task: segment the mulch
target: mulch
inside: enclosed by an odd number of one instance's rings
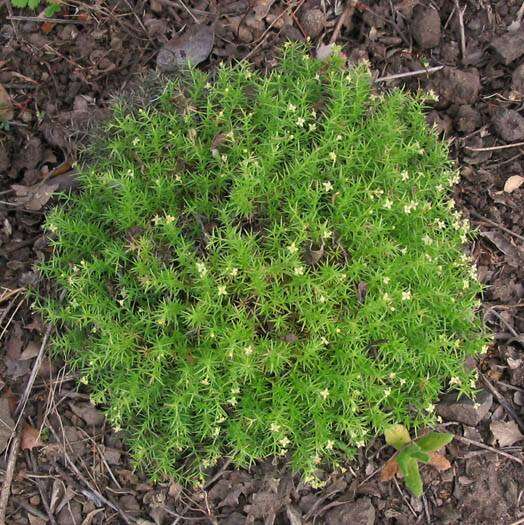
[[[351,2],[322,0],[135,0],[86,3],[72,0],[47,22],[28,10],[14,10],[6,1],[0,9],[0,200],[0,339],[4,351],[0,360],[0,449],[0,470],[4,486],[0,507],[8,524],[57,525],[214,523],[227,524],[406,524],[419,523],[508,524],[524,523],[523,410],[524,402],[524,84],[524,6],[520,1],[416,0]],[[203,55],[200,67],[211,72],[220,61],[246,58],[263,71],[276,65],[275,51],[284,41],[308,39],[322,53],[335,41],[351,61],[369,60],[379,89],[433,90],[439,98],[428,110],[428,118],[448,140],[462,177],[453,194],[462,211],[481,232],[470,249],[485,287],[480,311],[495,340],[478,363],[483,402],[471,407],[446,398],[439,409],[449,420],[442,425],[458,437],[445,449],[453,467],[443,472],[423,467],[425,494],[420,500],[411,497],[400,482],[380,483],[378,473],[392,453],[378,437],[340,472],[319,472],[326,484],[318,490],[302,483],[282,459],[260,463],[248,471],[235,469],[226,461],[210,473],[205,486],[188,489],[170,481],[153,485],[131,465],[122,435],[109,427],[100,411],[89,403],[89,395],[64,363],[47,359],[44,336],[50,329],[34,316],[23,290],[40,282],[32,266],[50,251],[40,227],[57,191],[75,186],[73,164],[93,124],[105,117],[116,93],[133,98],[138,80],[149,77],[160,62],[159,55],[175,61],[178,50]],[[195,40],[179,36],[194,32],[196,24],[212,27]]]

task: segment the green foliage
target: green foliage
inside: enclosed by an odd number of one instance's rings
[[[208,467],[227,454],[240,467],[273,455],[290,455],[293,466],[310,477],[320,462],[334,465],[353,455],[357,448],[394,421],[419,427],[433,423],[433,404],[450,379],[468,394],[475,379],[462,365],[466,356],[477,354],[485,342],[474,312],[480,287],[461,248],[468,237],[467,224],[453,208],[448,192],[455,179],[445,146],[425,124],[422,101],[397,91],[383,97],[374,94],[367,70],[363,66],[348,71],[337,56],[326,63],[311,59],[300,47],[288,46],[283,53],[279,69],[265,77],[251,72],[247,64],[220,67],[212,84],[202,72],[191,71],[186,78],[169,83],[155,105],[135,112],[117,107],[102,145],[90,154],[97,160],[81,170],[84,193],[68,197],[68,206],[57,207],[48,218],[47,230],[54,235],[54,256],[41,266],[42,272],[68,291],[64,302],[45,300],[40,306],[46,317],[64,327],[53,344],[91,387],[93,402],[103,404],[112,425],[125,430],[135,460],[154,477],[175,476],[185,481],[199,479]]]
[[[418,439],[417,443],[421,450],[428,452],[433,452],[438,450],[450,442],[453,438],[452,434],[444,433],[430,432],[430,433]]]
[[[27,8],[35,10],[39,7],[43,0],[10,0],[12,6],[16,8]],[[44,11],[44,15],[48,17],[52,17],[61,10],[61,6],[56,3],[49,3]]]
[[[381,477],[382,481],[387,481],[393,478],[399,469],[402,474],[406,486],[417,498],[423,494],[423,486],[419,470],[418,462],[429,463],[442,470],[450,467],[449,463],[446,458],[434,453],[453,439],[453,435],[449,433],[443,433],[431,432],[417,439],[412,441],[407,428],[397,423],[386,428],[384,433],[387,444],[394,447],[398,453],[385,464]]]

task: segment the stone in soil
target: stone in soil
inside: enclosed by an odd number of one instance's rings
[[[503,63],[507,65],[517,59],[524,54],[524,32],[519,31],[517,32],[509,32],[501,36],[494,39],[491,43],[492,48],[494,49],[501,59]]]
[[[416,43],[423,49],[430,49],[439,45],[441,36],[441,23],[439,14],[435,9],[427,7],[418,4],[415,8],[411,25],[411,32]]]
[[[437,406],[437,411],[440,416],[449,421],[459,422],[472,427],[477,426],[482,419],[488,414],[493,402],[493,396],[488,392],[483,390],[473,399],[467,398],[463,396],[459,399],[457,393],[452,392],[444,396]]]
[[[516,110],[503,110],[496,113],[492,119],[494,127],[498,135],[506,142],[514,142],[524,140],[524,119]]]
[[[325,523],[328,525],[373,525],[375,522],[375,509],[369,498],[364,497],[352,502],[346,503],[335,508],[327,513],[325,519]]]
[[[480,127],[481,123],[481,119],[480,115],[472,106],[468,105],[463,105],[459,107],[455,120],[455,126],[456,130],[461,132],[467,134],[471,133]]]
[[[436,83],[437,90],[440,96],[444,101],[460,105],[468,104],[472,104],[477,100],[481,86],[480,81],[479,73],[477,69],[461,70],[454,68],[445,68]]]
[[[512,76],[512,90],[521,96],[524,96],[524,62],[514,70]]]
[[[318,36],[323,31],[326,21],[324,13],[319,8],[313,8],[305,11],[300,19],[303,29],[307,36],[313,38]]]

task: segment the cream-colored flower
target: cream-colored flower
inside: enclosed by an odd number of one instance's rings
[[[329,157],[334,163],[337,159],[337,156],[335,152],[333,151],[329,153]]]
[[[201,277],[204,277],[207,273],[207,269],[204,263],[200,262],[197,262],[196,265],[197,270]]]
[[[287,248],[290,253],[293,254],[297,253],[298,251],[298,247],[297,247],[295,242],[292,242]]]
[[[331,191],[333,188],[333,186],[331,182],[329,181],[322,183],[324,187],[324,190],[327,192]]]
[[[334,138],[338,141],[342,140],[343,136],[342,138],[342,135],[339,134]]]
[[[304,267],[302,266],[298,266],[294,268],[294,274],[298,276],[300,276],[304,275]]]
[[[290,444],[290,440],[285,436],[279,442],[281,446],[285,448]]]
[[[310,132],[315,131],[317,127],[315,123],[310,123],[308,127]]]
[[[239,272],[238,268],[234,267],[230,270],[229,274],[230,276],[235,277],[237,276]]]
[[[384,208],[387,209],[391,209],[393,204],[393,201],[389,199],[386,199],[383,205]]]
[[[409,178],[409,173],[405,170],[401,172],[401,177],[402,181],[407,181]]]
[[[297,126],[302,127],[303,127],[305,123],[305,119],[301,117],[299,117],[296,122]]]
[[[383,283],[385,284],[389,284],[390,282],[390,278],[386,276],[384,277],[383,278]]]
[[[412,297],[411,291],[407,290],[409,291],[403,291],[402,294],[402,300],[405,301],[410,300]]]
[[[227,295],[226,285],[221,285],[219,286],[218,287],[218,294],[219,296],[223,296]]]
[[[287,109],[291,112],[295,112],[297,108],[295,104],[289,103]]]
[[[328,398],[330,393],[328,389],[326,387],[324,390],[320,391],[320,395],[325,401]]]
[[[251,345],[249,345],[245,347],[244,350],[245,355],[251,355],[253,352],[253,346]]]
[[[334,445],[334,441],[332,440],[328,440],[326,444],[326,449],[329,450],[333,450]]]
[[[276,433],[280,432],[281,428],[279,424],[274,422],[270,424],[270,431],[274,433]]]
[[[426,233],[422,238],[423,243],[427,245],[431,245],[433,243],[433,239],[429,236]]]

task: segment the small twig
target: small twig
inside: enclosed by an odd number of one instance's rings
[[[429,525],[431,524],[431,519],[429,511],[429,509],[426,496],[423,493],[422,498],[423,504],[427,522],[428,524]]]
[[[463,63],[466,59],[466,42],[464,24],[464,13],[466,9],[466,5],[462,11],[461,9],[458,0],[455,0],[455,5],[457,9],[457,15],[459,23],[460,30],[461,44],[461,53]]]
[[[0,334],[0,340],[1,340],[6,332],[18,310],[19,310],[24,301],[23,297],[18,303],[14,311],[7,322],[2,331]],[[0,326],[2,325],[1,324],[7,316],[7,314],[10,310],[11,308],[11,304],[14,304],[14,300],[6,309],[2,315],[0,319]]]
[[[284,16],[294,8],[292,4],[285,9],[271,22],[264,32],[257,41],[255,46],[248,54],[243,57],[244,60],[246,60],[253,55],[264,42],[269,32],[276,23]],[[295,9],[293,10],[293,14],[296,13],[305,1],[306,0],[299,0],[299,2]]]
[[[25,290],[24,288],[19,288],[11,290],[6,290],[0,297],[0,304],[4,302],[8,299],[15,295],[17,295],[21,292]]]
[[[442,65],[440,66],[436,66],[404,73],[400,73],[377,78],[374,82],[376,83],[380,82],[384,82],[397,79],[415,76],[426,74],[430,74],[441,70],[445,67]]]
[[[477,213],[476,211],[472,210],[471,209],[470,213],[472,216],[482,221],[484,221],[517,238],[523,241],[524,241],[524,237],[518,234],[498,223]]]
[[[492,393],[497,399],[504,409],[508,414],[517,424],[521,431],[524,431],[524,423],[511,406],[502,395],[484,375],[480,374],[482,380],[486,386]]]
[[[187,7],[183,1],[184,0],[177,0],[177,4],[178,2],[187,12],[189,14],[196,24],[199,24],[200,22],[194,15],[192,11]]]
[[[46,496],[44,487],[42,485],[41,479],[37,478],[31,480],[37,487],[40,494],[41,500],[47,514],[47,518],[52,525],[57,525],[57,524],[52,511],[51,511],[49,503]],[[30,450],[26,452],[26,458],[28,458],[28,462],[31,466],[34,472],[38,472],[38,467],[33,454]]]
[[[202,490],[206,490],[209,487],[222,476],[227,468],[230,464],[232,460],[231,458],[227,458],[222,467],[218,470],[216,474],[206,482],[202,488]],[[187,504],[181,512],[172,523],[171,525],[177,525],[181,520],[185,520],[185,515],[188,510],[190,510],[190,504]]]
[[[83,484],[88,488],[90,493],[94,495],[101,502],[117,512],[128,525],[134,522],[124,511],[101,494],[97,489],[92,487],[88,481],[80,471],[70,457],[64,447],[63,451],[66,462],[69,467]],[[52,425],[47,425],[56,440],[60,442],[59,436]]]
[[[519,335],[515,330],[508,322],[504,317],[495,310],[491,308],[492,313],[504,324],[514,338],[519,337]]]
[[[507,149],[517,147],[522,147],[524,146],[524,142],[518,142],[516,143],[508,144],[496,146],[486,147],[479,147],[481,148],[476,147],[464,146],[464,149],[471,151],[479,152],[492,151]]]
[[[516,521],[511,523],[510,525],[520,525],[524,524],[524,518],[522,518]]]
[[[17,424],[22,416],[24,410],[30,395],[37,374],[40,368],[44,354],[45,349],[53,328],[52,323],[49,323],[45,333],[37,356],[23,394],[18,403],[16,408],[15,415],[19,417]]]
[[[34,16],[7,16],[6,18],[7,20],[18,21],[39,22],[42,23],[48,22],[58,24],[65,24],[84,25],[90,23],[89,21],[78,20],[74,19],[43,18]]]
[[[414,516],[414,518],[418,516],[416,512],[413,508],[404,494],[401,489],[396,477],[393,478],[397,489],[402,498],[409,509]]]
[[[487,450],[512,460],[524,466],[524,461],[514,456],[496,448],[489,446],[477,441],[472,440],[468,438],[454,434],[454,439],[469,445],[473,445]]]
[[[17,433],[12,441],[9,456],[0,494],[0,525],[8,525],[6,521],[5,521],[7,506],[11,490],[11,486],[13,478],[21,440],[20,433]]]
[[[357,2],[356,0],[347,0],[346,5],[338,20],[330,39],[329,44],[335,43],[339,36],[343,25],[347,19],[350,19],[356,6]]]

